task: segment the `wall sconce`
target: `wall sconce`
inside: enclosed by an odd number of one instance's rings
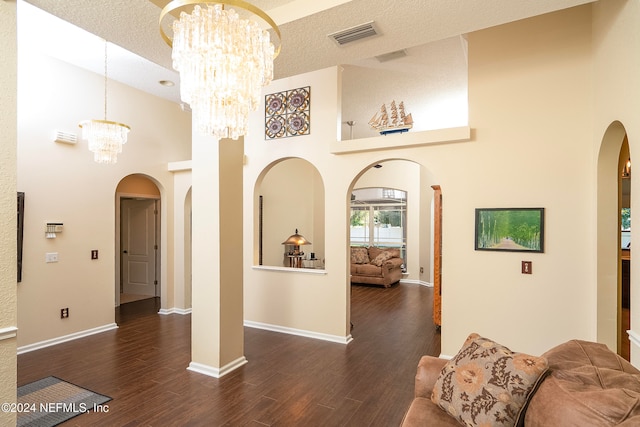
[[[628,178],[630,177],[631,169],[631,163],[630,159],[628,159],[623,168],[622,175],[623,178]]]
[[[45,234],[46,238],[50,239],[55,238],[56,238],[57,234],[57,233],[61,233],[63,230],[63,223],[46,223]]]
[[[289,266],[292,267],[301,268],[301,262],[304,252],[300,251],[300,245],[310,245],[311,243],[298,233],[298,229],[296,229],[294,234],[290,236],[281,244],[286,245],[294,245],[294,250],[287,253],[289,260]]]

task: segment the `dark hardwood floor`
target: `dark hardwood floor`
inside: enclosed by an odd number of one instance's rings
[[[400,284],[388,289],[356,286],[352,290],[353,343],[346,345],[245,327],[245,354],[249,363],[218,380],[186,369],[190,361],[190,315],[157,315],[158,302],[154,299],[123,304],[116,314],[119,329],[23,354],[18,356],[18,386],[51,375],[112,397],[108,413],[85,413],[67,422],[64,426],[334,426],[398,426],[413,397],[414,377],[419,358],[424,354],[440,355],[440,337],[432,322],[432,288],[409,284]]]

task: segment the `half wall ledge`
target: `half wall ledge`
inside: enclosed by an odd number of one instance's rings
[[[343,154],[390,149],[409,148],[421,146],[433,145],[458,142],[471,142],[471,128],[467,126],[464,127],[460,127],[414,132],[399,133],[373,137],[331,142],[330,145],[330,153],[338,155]]]
[[[310,274],[323,275],[327,274],[325,269],[303,268],[282,267],[276,266],[254,265],[253,264],[252,269],[257,270],[272,271],[276,271],[289,273],[293,272]]]

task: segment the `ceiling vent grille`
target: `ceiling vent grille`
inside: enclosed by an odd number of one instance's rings
[[[381,35],[374,22],[370,21],[350,28],[329,34],[328,37],[332,39],[337,45],[342,46],[349,43],[366,38]]]
[[[72,144],[76,144],[77,142],[77,135],[74,133],[66,132],[58,130],[55,130],[54,133],[53,138],[54,142],[59,143]]]
[[[406,49],[401,49],[403,50],[399,50],[380,55],[376,56],[375,58],[380,62],[385,62],[405,57],[408,55]]]

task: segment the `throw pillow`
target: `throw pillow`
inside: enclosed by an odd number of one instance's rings
[[[363,247],[351,247],[351,263],[356,264],[362,264],[369,263],[369,259],[368,252],[367,248]]]
[[[369,257],[370,260],[374,260],[379,254],[383,252],[383,251],[384,250],[374,246],[370,246],[368,249],[368,253]]]
[[[381,253],[370,263],[380,267],[386,261],[392,258],[393,254],[388,251],[385,251]]]
[[[464,426],[478,426],[482,425],[501,426],[516,426],[520,419],[522,410],[528,401],[530,394],[534,390],[548,368],[548,361],[544,358],[513,352],[506,347],[473,332],[467,339],[458,354],[445,365],[437,380],[432,393],[431,400]]]

